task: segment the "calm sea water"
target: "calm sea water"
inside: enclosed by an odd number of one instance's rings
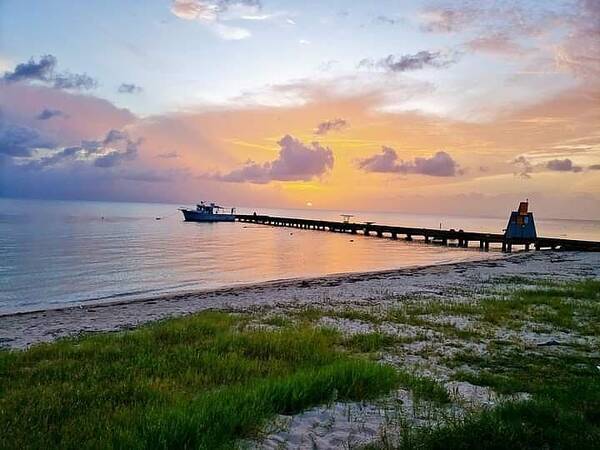
[[[0,313],[56,307],[72,304],[143,298],[163,294],[207,289],[269,280],[386,269],[480,259],[501,256],[498,252],[483,253],[476,249],[458,249],[342,234],[234,223],[201,224],[184,222],[175,205],[161,204],[49,201],[0,199]],[[368,213],[355,213],[355,221],[372,221],[388,224],[440,228],[462,228],[466,230],[500,232],[505,225],[505,219],[492,219]],[[541,235],[600,240],[600,221],[541,220],[537,219],[538,231]],[[256,209],[260,213],[288,216],[339,220],[340,211],[288,210]],[[252,213],[254,209],[239,208],[239,213]]]

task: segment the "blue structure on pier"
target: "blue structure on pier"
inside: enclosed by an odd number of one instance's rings
[[[504,235],[506,240],[513,241],[534,241],[537,237],[535,225],[532,212],[528,212],[528,201],[520,203],[518,210],[512,212]]]

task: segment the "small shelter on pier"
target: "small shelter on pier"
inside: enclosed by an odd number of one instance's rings
[[[505,238],[508,240],[513,240],[517,241],[524,240],[531,241],[537,238],[536,230],[532,212],[528,212],[528,201],[521,202],[517,211],[512,211],[505,233]]]

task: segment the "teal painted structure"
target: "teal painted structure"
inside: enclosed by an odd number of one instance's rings
[[[521,202],[518,211],[513,211],[509,219],[507,227],[505,231],[505,238],[510,241],[534,241],[537,237],[536,229],[533,214],[528,211],[528,202]]]

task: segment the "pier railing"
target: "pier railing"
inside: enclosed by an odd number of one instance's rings
[[[236,221],[267,225],[345,233],[353,234],[374,235],[381,238],[402,239],[409,241],[417,238],[427,243],[446,245],[454,244],[459,247],[467,248],[472,243],[478,243],[481,250],[489,251],[491,244],[501,244],[502,251],[511,252],[514,246],[522,246],[526,251],[533,247],[537,250],[544,249],[553,249],[591,251],[600,251],[600,242],[554,238],[548,238],[538,237],[534,239],[508,239],[502,234],[474,232],[452,229],[448,230],[382,225],[369,222],[361,223],[282,217],[263,215],[241,215],[237,214]]]

